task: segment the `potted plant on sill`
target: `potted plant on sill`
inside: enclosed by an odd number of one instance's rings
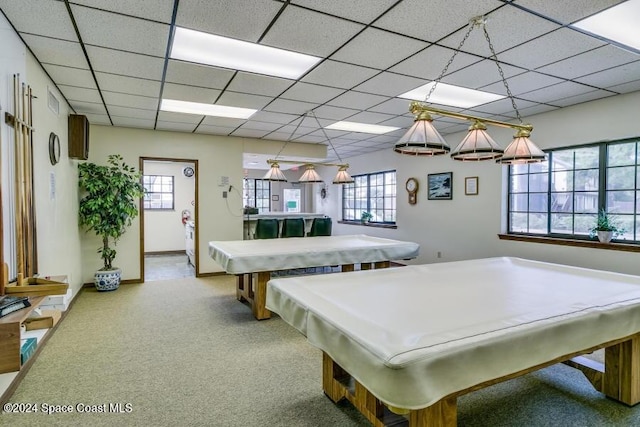
[[[373,217],[373,216],[370,212],[364,211],[361,214],[361,223],[367,225],[369,222]]]
[[[624,229],[616,226],[615,221],[606,211],[604,208],[599,213],[596,221],[596,225],[590,229],[590,237],[593,238],[597,236],[598,240],[603,243],[608,243],[615,237],[617,237],[623,233],[624,233]]]
[[[138,202],[144,191],[140,179],[141,174],[133,167],[126,165],[121,155],[113,154],[108,156],[107,165],[99,165],[92,163],[82,163],[78,165],[79,177],[79,187],[82,193],[79,205],[79,222],[87,231],[92,231],[102,239],[102,245],[98,250],[104,264],[95,274],[94,283],[98,291],[108,291],[117,289],[120,283],[121,271],[118,267],[113,267],[112,263],[116,256],[116,251],[113,246],[131,224],[133,219],[138,215]]]

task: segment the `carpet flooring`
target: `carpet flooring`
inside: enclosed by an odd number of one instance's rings
[[[157,281],[151,284],[123,285],[116,292],[101,293],[85,288],[11,398],[9,402],[38,403],[42,411],[37,413],[0,415],[0,425],[21,426],[364,426],[371,425],[349,404],[334,404],[324,396],[321,386],[321,352],[307,343],[304,337],[278,317],[259,322],[254,319],[249,308],[235,300],[234,276],[218,276],[210,278]],[[579,372],[563,365],[557,365],[459,398],[458,426],[640,426],[640,407],[630,408],[612,401],[595,391]],[[44,414],[44,405],[71,405],[71,413]],[[106,409],[106,413],[79,412],[79,408]]]

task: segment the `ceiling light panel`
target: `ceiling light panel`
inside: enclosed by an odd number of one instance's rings
[[[640,52],[640,28],[637,24],[637,17],[640,16],[640,0],[629,0],[577,22],[572,25],[574,27],[613,41],[622,45],[630,47]]]
[[[349,131],[350,132],[355,132],[377,134],[382,134],[393,131],[399,129],[398,127],[385,126],[370,124],[354,122],[344,121],[340,121],[326,127],[328,129]]]
[[[199,103],[167,99],[162,99],[160,110],[190,114],[195,114],[220,117],[243,119],[247,119],[258,110],[219,105]]]
[[[175,31],[171,53],[171,58],[198,63],[292,79],[297,79],[313,66],[319,62],[321,58],[247,42],[214,35],[178,27]]]
[[[475,90],[447,84],[440,82],[429,98],[429,102],[450,106],[465,108],[469,108],[498,100],[504,98],[505,96],[487,92]],[[431,82],[398,96],[407,99],[421,101],[425,99],[435,82]]]

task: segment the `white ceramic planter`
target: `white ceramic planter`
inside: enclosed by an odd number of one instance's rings
[[[598,240],[603,243],[609,243],[612,239],[613,235],[613,231],[599,231],[597,232],[598,238]]]

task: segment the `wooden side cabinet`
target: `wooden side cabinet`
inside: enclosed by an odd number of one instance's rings
[[[89,142],[89,123],[87,117],[83,115],[78,115],[70,114],[68,118],[68,152],[69,158],[72,158],[84,160],[88,160]]]
[[[19,371],[21,367],[21,360],[20,356],[21,344],[21,339],[20,326],[29,316],[31,312],[41,304],[45,297],[40,295],[39,297],[30,297],[31,306],[17,311],[0,318],[0,373]]]

